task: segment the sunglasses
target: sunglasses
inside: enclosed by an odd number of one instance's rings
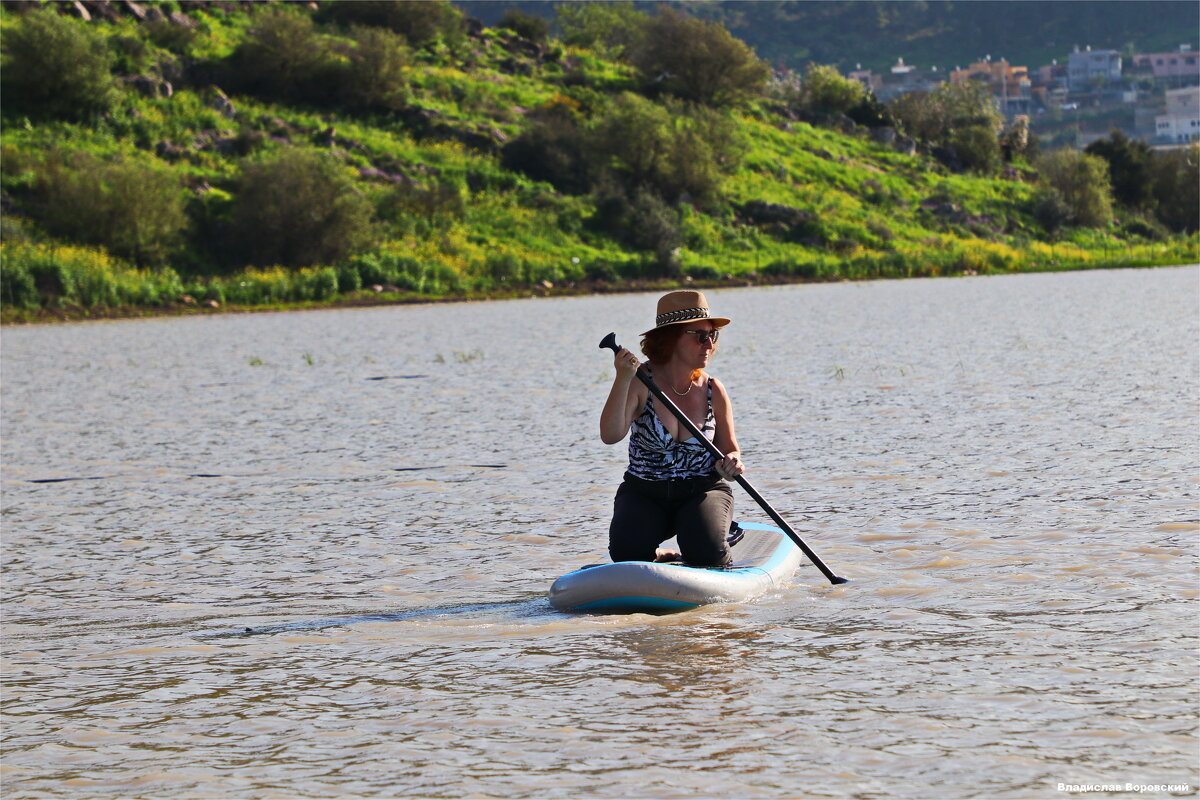
[[[715,330],[711,331],[701,330],[688,330],[684,332],[696,338],[697,343],[702,345],[705,341],[709,341],[715,345],[719,337],[719,331]]]

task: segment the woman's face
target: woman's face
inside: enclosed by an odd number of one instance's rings
[[[717,334],[716,328],[710,320],[698,320],[680,325],[684,329],[676,343],[676,354],[682,357],[684,361],[699,369],[707,366],[710,357],[715,349]]]

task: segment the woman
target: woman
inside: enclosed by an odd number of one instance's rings
[[[609,551],[613,561],[682,559],[693,566],[725,567],[731,562],[726,538],[732,521],[733,493],[724,479],[732,479],[744,472],[735,436],[731,403],[724,385],[704,371],[716,348],[719,332],[731,320],[710,315],[705,295],[696,291],[675,291],[659,299],[655,327],[644,333],[641,348],[648,360],[643,366],[632,352],[622,347],[615,356],[616,376],[600,418],[601,440],[614,445],[632,431],[629,446],[629,466],[615,499],[609,538]],[[667,395],[726,457],[718,461],[634,376],[641,365]],[[681,554],[667,553],[656,548],[673,535],[677,537]]]

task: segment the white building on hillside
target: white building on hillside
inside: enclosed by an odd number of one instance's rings
[[[1156,116],[1155,142],[1165,144],[1176,144],[1200,141],[1200,86],[1195,86],[1166,91],[1166,113]]]

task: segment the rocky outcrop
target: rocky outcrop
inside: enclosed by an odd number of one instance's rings
[[[830,128],[847,134],[852,133],[856,130],[857,126],[853,119],[842,113],[837,114],[805,110],[796,112],[795,116],[797,121],[805,122],[816,127]]]
[[[825,237],[818,215],[814,212],[789,206],[761,201],[751,201],[736,207],[739,223],[756,226],[765,232],[782,240],[810,246],[822,246],[825,242]]]
[[[957,152],[953,147],[945,146],[935,146],[930,149],[930,155],[940,163],[952,172],[957,174],[965,171],[966,167],[959,156]]]
[[[405,126],[418,138],[458,142],[471,149],[490,154],[498,154],[508,138],[501,130],[486,124],[476,124],[456,123],[446,119],[442,114],[431,109],[411,107],[401,112]]]
[[[133,75],[120,78],[121,82],[137,91],[144,96],[154,98],[170,98],[174,91],[172,83],[165,79],[144,75]]]
[[[230,119],[237,119],[238,113],[234,105],[228,96],[217,86],[213,85],[207,90],[205,99],[207,105],[220,113],[221,115]]]
[[[744,223],[758,226],[783,224],[789,226],[802,225],[815,219],[816,215],[812,212],[783,205],[759,201],[750,201],[737,208],[740,218]]]

